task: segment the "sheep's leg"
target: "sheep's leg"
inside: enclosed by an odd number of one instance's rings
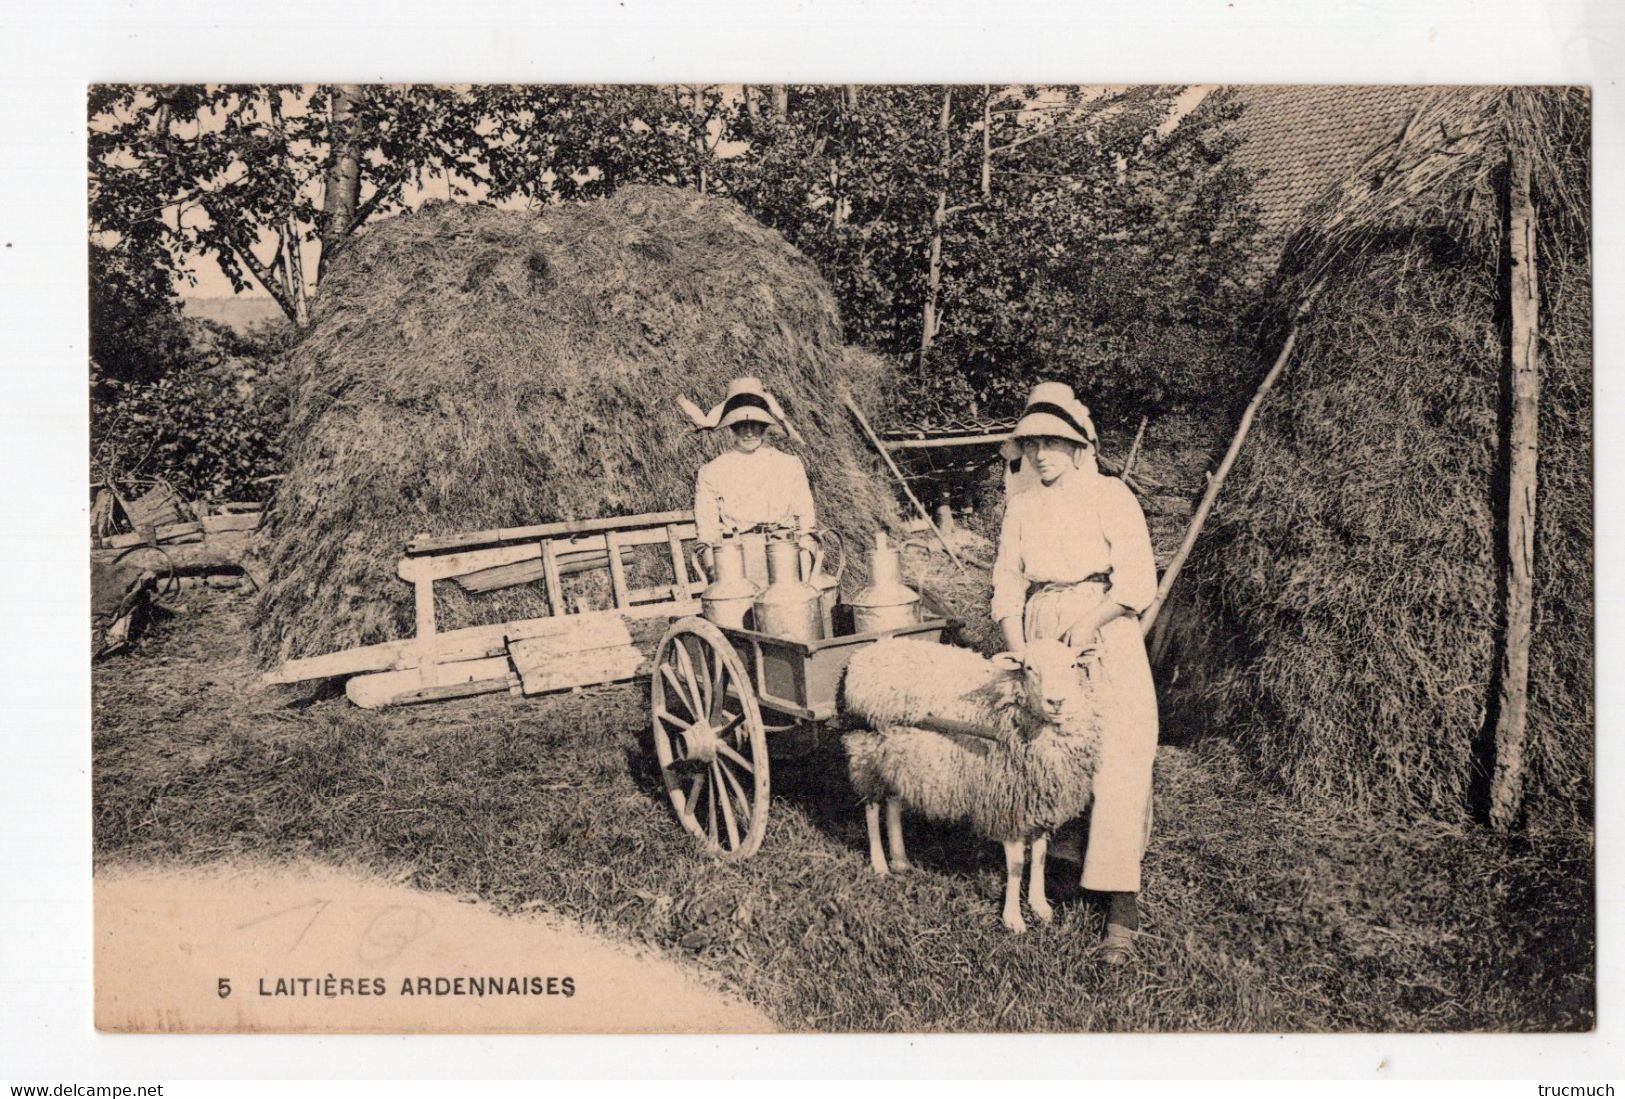
[[[1053,912],[1046,898],[1046,860],[1049,837],[1048,833],[1043,833],[1033,840],[1031,847],[1031,863],[1028,892],[1028,903],[1036,919],[1045,924],[1052,922]]]
[[[1002,920],[1005,927],[1013,933],[1023,933],[1026,929],[1020,906],[1021,891],[1026,843],[1022,840],[1003,841],[1007,869]]]
[[[871,867],[876,875],[884,876],[888,874],[888,868],[882,847],[880,829],[880,804],[875,801],[865,802],[865,811]]]
[[[912,865],[908,858],[905,847],[901,818],[902,802],[897,798],[891,798],[887,801],[886,812],[887,837],[890,854],[890,864],[892,871],[905,872],[912,869]]]

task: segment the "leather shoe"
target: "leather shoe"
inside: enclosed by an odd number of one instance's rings
[[[1104,942],[1103,962],[1107,965],[1112,966],[1124,964],[1130,960],[1135,951],[1134,932],[1127,928],[1116,924],[1108,924]]]

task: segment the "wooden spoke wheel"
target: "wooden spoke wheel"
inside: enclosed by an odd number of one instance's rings
[[[765,834],[770,794],[769,763],[765,732],[760,710],[741,658],[721,631],[706,619],[691,617],[675,622],[658,643],[650,687],[654,742],[663,780],[679,822],[709,850],[727,860],[743,859],[755,853]]]

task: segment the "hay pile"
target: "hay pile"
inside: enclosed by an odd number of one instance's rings
[[[1289,257],[1284,297],[1325,276],[1323,297],[1301,332],[1298,355],[1265,407],[1192,561],[1172,653],[1182,676],[1170,699],[1216,732],[1233,733],[1293,795],[1376,810],[1461,820],[1481,808],[1494,721],[1506,499],[1503,270],[1500,193],[1507,140],[1526,140],[1535,150],[1542,327],[1538,517],[1526,800],[1532,818],[1578,820],[1590,815],[1593,733],[1591,383],[1588,160],[1590,115],[1582,92],[1452,90],[1441,93],[1411,133],[1459,135],[1448,150],[1400,147],[1373,179],[1331,199]]]
[[[753,373],[775,391],[806,440],[804,448],[776,436],[776,445],[803,454],[823,523],[864,540],[895,517],[895,506],[873,456],[838,399],[844,386],[863,404],[879,390],[880,360],[844,346],[834,299],[813,264],[731,202],[663,188],[627,187],[605,201],[526,213],[439,203],[362,233],[325,278],[312,330],[293,355],[299,386],[289,434],[288,469],[269,513],[270,582],[259,603],[256,649],[270,662],[412,634],[411,587],[395,577],[395,563],[412,535],[689,508],[695,471],[728,441],[693,431],[676,402],[683,395],[709,406],[733,376]],[[465,600],[443,583],[442,628],[545,613],[545,598],[530,585]]]

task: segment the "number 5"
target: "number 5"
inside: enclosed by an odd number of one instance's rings
[[[232,991],[229,978],[223,977],[218,979],[217,992],[219,997],[223,999],[229,997]]]

